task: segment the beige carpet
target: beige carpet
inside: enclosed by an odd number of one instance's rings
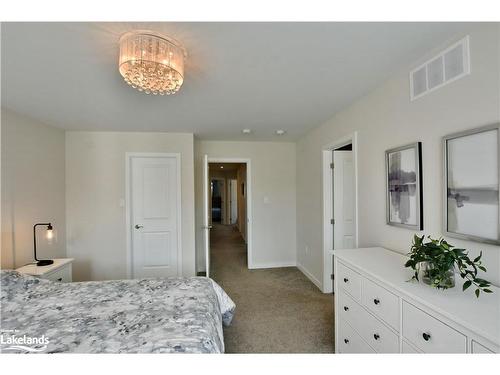
[[[211,256],[212,278],[218,282],[236,303],[236,312],[232,325],[224,330],[226,353],[333,353],[333,295],[325,295],[295,267],[255,270],[248,270],[246,262],[246,249],[242,238],[238,231],[232,226],[215,225],[211,233]]]

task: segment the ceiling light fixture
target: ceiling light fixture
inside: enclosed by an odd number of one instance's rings
[[[119,72],[127,83],[133,87],[148,94],[159,95],[169,95],[178,92],[183,83],[184,77],[184,61],[186,57],[186,53],[183,47],[175,40],[157,33],[150,31],[139,30],[124,34],[120,39]]]
[[[280,136],[285,134],[286,132],[285,130],[279,129],[275,131],[275,134]]]
[[[244,134],[250,134],[252,132],[251,129],[243,129],[242,132]]]

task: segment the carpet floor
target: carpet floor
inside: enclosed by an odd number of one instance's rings
[[[211,277],[222,286],[236,304],[236,313],[231,326],[224,329],[226,353],[332,353],[334,349],[333,336],[333,297],[329,294],[324,294],[301,272],[295,267],[252,270],[248,270],[247,263],[246,247],[242,237],[235,227],[216,224],[211,232]]]

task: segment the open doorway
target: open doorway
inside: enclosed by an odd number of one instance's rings
[[[357,151],[356,144],[356,133],[323,148],[323,184],[324,236],[323,240],[324,258],[323,292],[330,294],[333,290],[333,262],[332,251],[339,249],[349,249],[358,247],[357,200],[357,178],[356,155]]]
[[[204,223],[205,233],[206,276],[212,277],[225,266],[234,268],[236,264],[240,267],[251,268],[251,221],[250,192],[250,161],[245,159],[210,159],[206,156],[206,206]]]

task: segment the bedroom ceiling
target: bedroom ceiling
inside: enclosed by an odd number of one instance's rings
[[[60,128],[72,130],[193,132],[198,138],[224,140],[295,140],[310,129],[319,125],[387,79],[393,72],[407,68],[429,50],[471,28],[472,24],[448,23],[108,23],[3,23],[1,33],[2,106]],[[152,96],[130,89],[119,74],[117,67],[120,34],[135,29],[149,29],[163,33],[182,42],[188,52],[184,86],[173,96]],[[286,129],[286,135],[278,137],[274,134],[276,129]],[[248,136],[241,133],[245,127],[253,130]]]

